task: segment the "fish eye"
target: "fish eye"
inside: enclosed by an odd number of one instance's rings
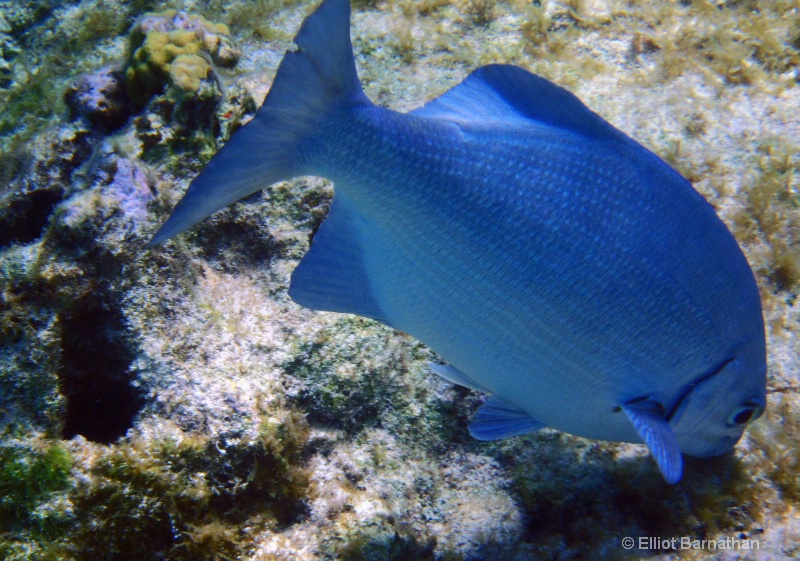
[[[732,412],[727,421],[728,426],[742,426],[761,416],[763,412],[763,407],[759,404],[755,402],[746,402]]]

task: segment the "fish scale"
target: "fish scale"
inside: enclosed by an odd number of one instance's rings
[[[391,181],[391,177],[395,175],[395,171],[392,168],[392,158],[388,161],[381,161],[375,164],[375,169],[370,169],[368,175],[370,179],[366,188],[373,187],[372,182],[382,183]],[[402,217],[402,213],[395,212],[394,209],[411,206],[410,205],[396,204],[389,203],[392,199],[391,192],[403,191],[408,196],[407,189],[394,189],[385,194],[381,193],[381,202],[388,208],[393,209],[392,213]],[[463,158],[457,158],[457,165],[459,170],[469,176],[474,178],[476,175],[475,171],[469,171],[469,167]],[[415,192],[425,193],[426,192],[434,192],[440,189],[426,185],[416,187]],[[503,256],[507,259],[513,259],[513,255],[510,252],[504,253],[496,251],[497,247],[487,250],[493,254]],[[454,209],[445,209],[443,213],[445,217],[451,216],[457,212],[458,208],[462,208],[467,205],[461,205]],[[448,236],[446,240],[462,238],[464,233],[461,232],[456,234]],[[385,223],[390,222],[388,217],[378,218],[377,221]],[[563,271],[559,270],[554,273],[554,276],[562,275]],[[559,178],[561,183],[572,180],[565,178]],[[355,162],[352,162],[353,168],[354,167],[364,167]],[[378,170],[387,170],[382,177],[378,172]],[[342,190],[350,181],[345,180],[342,184]],[[445,177],[443,181],[445,183],[454,184]],[[402,229],[403,225],[396,225],[395,229]],[[464,223],[465,221],[458,221],[457,219],[456,224]],[[544,259],[545,262],[555,262],[552,260]],[[446,170],[442,170],[441,173],[446,174]],[[330,175],[337,175],[331,171]],[[536,271],[535,267],[531,268]],[[530,252],[525,252],[530,255]],[[347,164],[350,166],[351,162]]]
[[[569,92],[520,68],[494,64],[474,70],[461,84],[407,115],[372,105],[358,82],[349,34],[348,0],[324,0],[295,36],[296,50],[286,52],[267,97],[253,120],[238,131],[195,180],[150,244],[162,242],[217,210],[272,183],[300,175],[318,175],[334,181],[335,196],[328,215],[293,274],[288,294],[295,302],[314,309],[363,315],[409,333],[437,351],[449,364],[431,364],[432,371],[452,382],[490,394],[468,425],[472,436],[485,440],[515,436],[547,426],[589,438],[645,443],[668,484],[681,480],[683,453],[705,458],[733,449],[747,424],[765,409],[766,349],[760,301],[753,274],[735,240],[707,202],[673,168],[592,112]]]
[[[508,269],[521,261],[515,253],[499,251],[498,247],[487,247],[484,253],[498,256],[508,262],[470,262],[469,255],[453,253],[468,233],[458,230],[439,237],[445,245],[423,251],[423,245],[430,245],[433,232],[420,231],[417,214],[399,211],[417,206],[411,201],[423,199],[425,194],[446,192],[430,178],[423,184],[405,185],[393,189],[377,190],[375,184],[392,185],[392,177],[398,176],[397,161],[401,166],[407,155],[402,153],[388,158],[373,159],[369,166],[355,158],[330,157],[331,162],[345,162],[345,170],[325,169],[326,175],[339,178],[339,191],[353,198],[362,191],[380,194],[372,204],[381,211],[373,217],[368,210],[373,205],[365,204],[362,214],[373,222],[390,225],[394,244],[400,249],[367,257],[376,278],[383,273],[403,280],[400,284],[378,279],[375,283],[386,291],[379,298],[388,305],[387,314],[391,324],[426,341],[456,364],[475,361],[461,358],[462,349],[452,349],[452,341],[466,339],[454,325],[427,316],[426,311],[441,309],[443,303],[477,302],[491,292],[480,286],[451,284],[443,281],[464,275],[486,279],[496,277],[520,278]],[[458,317],[468,332],[489,332],[495,334],[498,341],[515,341],[518,348],[503,348],[502,355],[518,358],[514,364],[504,365],[492,362],[485,367],[496,371],[495,379],[485,388],[508,399],[511,390],[503,390],[503,377],[513,379],[529,369],[537,374],[534,378],[544,387],[551,387],[558,379],[565,388],[574,387],[591,368],[588,363],[573,367],[541,367],[556,356],[569,356],[568,349],[586,337],[565,338],[563,332],[548,345],[541,342],[557,319],[563,318],[568,311],[553,305],[543,306],[530,301],[521,303],[519,294],[509,295],[513,286],[508,285],[491,300],[472,305],[475,312],[471,317],[462,311]],[[483,168],[494,167],[468,161],[462,154],[453,158],[456,173],[449,173],[449,168],[437,169],[438,183],[451,185],[448,193],[464,191],[467,197],[492,198],[482,182],[475,179]],[[466,204],[456,199],[456,204],[440,209],[444,218],[434,226],[439,230],[445,224],[463,225],[470,222],[457,216],[466,208],[492,208],[492,204]],[[527,310],[529,318],[543,318],[535,330],[515,322],[513,310],[517,306]],[[358,144],[369,145],[380,140],[375,133],[348,130],[348,135]],[[552,426],[562,426],[566,423],[542,411],[541,407],[529,406],[539,412],[539,419]],[[557,166],[551,174],[562,185],[574,185],[580,175],[565,178],[558,175],[563,166]],[[434,255],[432,262],[401,262],[400,255]],[[620,340],[620,348],[613,345],[614,340],[605,338],[609,353],[616,356],[631,339]],[[359,178],[347,176],[347,169],[364,169],[366,180],[359,186]],[[610,413],[619,396],[614,395],[597,404]],[[458,178],[464,176],[474,178],[469,188],[457,186]],[[415,231],[402,221],[409,213],[417,218]],[[390,117],[377,114],[374,118],[378,128]],[[507,238],[492,231],[483,230],[481,236]],[[533,252],[523,245],[517,252],[529,256]],[[552,199],[558,201],[569,189],[561,189]],[[553,277],[562,276],[564,271],[560,268],[552,272]],[[463,244],[474,250],[478,243],[470,241]],[[475,339],[468,339],[462,346],[473,347]],[[559,263],[554,259],[545,255],[544,263]],[[536,337],[521,337],[519,333],[537,333]],[[553,301],[559,300],[560,290],[549,298]],[[589,352],[584,355],[597,359],[599,354]],[[449,253],[452,257],[444,262],[441,257]],[[499,349],[491,339],[487,346]],[[547,295],[541,291],[534,295],[541,298]],[[439,206],[428,203],[421,206],[428,208]],[[401,236],[411,230],[415,236]],[[516,287],[518,293],[526,287]],[[494,178],[502,182],[508,178]],[[516,302],[509,309],[508,302]]]

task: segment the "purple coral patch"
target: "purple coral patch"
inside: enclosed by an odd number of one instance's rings
[[[81,116],[89,120],[92,124],[108,131],[115,130],[124,124],[131,113],[131,108],[125,90],[123,73],[119,69],[112,67],[105,67],[95,73],[79,77],[70,84],[65,93],[65,99],[73,119]]]

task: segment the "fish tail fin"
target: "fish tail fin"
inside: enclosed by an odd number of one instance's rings
[[[304,22],[295,39],[297,50],[286,52],[266,99],[252,120],[233,135],[229,142],[215,155],[200,175],[195,178],[169,218],[152,238],[149,245],[161,243],[224,207],[273,183],[310,172],[301,157],[303,140],[313,137],[321,117],[334,107],[370,103],[363,93],[357,76],[350,37],[349,26],[350,11],[349,0],[325,0]]]

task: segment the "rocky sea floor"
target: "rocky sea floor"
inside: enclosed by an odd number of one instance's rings
[[[431,375],[426,364],[436,356],[416,340],[367,319],[300,308],[287,297],[288,278],[330,205],[333,185],[313,177],[272,185],[158,247],[146,245],[198,171],[264,99],[282,55],[314,2],[283,0],[0,1],[0,558],[10,560],[336,560],[800,559],[800,381],[797,293],[800,288],[800,6],[794,1],[614,1],[362,0],[354,3],[352,37],[361,79],[371,100],[405,112],[443,93],[480,65],[496,61],[521,65],[568,88],[603,117],[672,163],[712,203],[740,242],[759,280],[768,330],[769,407],[731,454],[705,461],[688,459],[683,481],[666,486],[643,446],[596,442],[550,430],[492,443],[473,441],[465,427],[483,397]],[[682,549],[682,540],[708,540],[697,548]]]

